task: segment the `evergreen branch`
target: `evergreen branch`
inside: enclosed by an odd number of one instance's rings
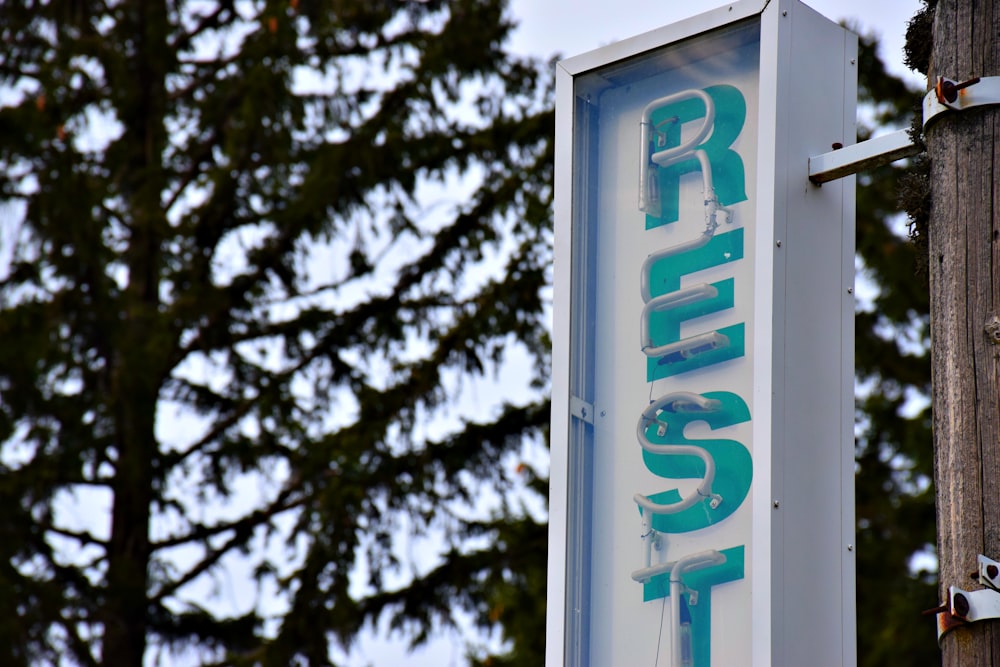
[[[210,14],[201,16],[199,22],[191,31],[182,33],[179,37],[169,42],[170,48],[175,51],[180,52],[190,47],[191,43],[198,37],[207,30],[217,29],[221,27],[220,17],[225,11],[234,16],[235,13],[233,0],[221,0],[215,11]]]
[[[215,442],[242,419],[248,415],[261,399],[262,395],[258,394],[251,397],[244,398],[235,404],[226,416],[218,415],[212,428],[197,441],[184,450],[164,455],[164,463],[169,467],[174,467]],[[267,390],[270,393],[279,392],[282,386],[294,379],[303,369],[314,361],[320,354],[320,349],[314,349],[311,353],[305,356],[296,364],[280,373],[271,375]],[[211,392],[206,387],[190,384],[186,379],[173,377],[172,381],[180,384],[184,384],[196,389],[200,392]],[[219,397],[220,402],[228,402],[223,399]]]
[[[107,541],[96,538],[87,531],[76,531],[56,526],[50,522],[42,523],[43,529],[61,536],[76,540],[84,545],[94,545],[106,549],[108,545]]]
[[[304,494],[297,498],[288,499],[294,491],[301,489],[301,480],[289,480],[289,481],[271,504],[263,509],[258,509],[236,520],[223,522],[215,525],[194,524],[189,532],[184,535],[153,542],[149,545],[152,551],[159,551],[195,542],[203,542],[215,536],[226,532],[233,531],[239,536],[250,532],[259,525],[275,516],[300,506],[309,501],[309,496]]]
[[[181,196],[185,193],[188,186],[204,173],[201,165],[211,156],[214,145],[217,141],[217,137],[214,131],[208,133],[205,139],[200,144],[199,149],[194,156],[188,156],[191,166],[182,174],[178,175],[175,189],[168,197],[163,207],[165,211],[170,212]]]
[[[67,619],[61,615],[59,624],[63,629],[66,634],[73,657],[84,667],[99,667],[99,664],[93,654],[86,640],[81,637],[76,619]]]
[[[207,646],[224,649],[227,654],[242,653],[259,642],[259,628],[261,619],[253,612],[237,618],[217,618],[204,609],[194,605],[189,610],[181,612],[172,611],[159,603],[151,603],[149,615],[151,632],[158,636],[170,647],[186,648],[200,643]],[[204,665],[204,656],[200,656],[199,664]]]
[[[227,431],[234,426],[254,408],[254,399],[245,399],[234,410],[224,417],[219,417],[215,420],[211,429],[198,440],[183,450],[169,453],[163,455],[163,461],[166,468],[174,468],[218,440]]]
[[[74,476],[67,475],[59,477],[59,483],[65,485],[92,487],[106,489],[112,487],[114,480],[109,477],[102,477],[88,478],[81,476]]]
[[[307,494],[293,500],[287,500],[288,496],[300,483],[294,482],[286,487],[269,508],[257,510],[238,520],[214,526],[197,526],[195,530],[184,536],[152,543],[150,548],[154,551],[198,541],[207,541],[210,537],[231,531],[234,533],[220,548],[208,549],[205,557],[178,579],[165,586],[151,597],[151,602],[158,604],[163,600],[210,569],[223,557],[234,549],[246,543],[253,535],[255,529],[275,516],[289,510],[303,505],[310,500]]]
[[[198,73],[191,75],[191,80],[187,85],[179,87],[168,93],[167,100],[172,103],[177,103],[187,100],[191,100],[195,92],[204,88],[207,84],[215,79],[219,72],[240,61],[240,57],[238,53],[225,58],[185,58],[178,56],[177,61],[183,71],[184,66],[191,66]]]
[[[29,79],[37,79],[42,72],[41,68],[36,66],[32,67],[30,64],[26,65],[16,61],[9,61],[5,60],[0,62],[0,80],[4,79],[15,80],[22,78]]]

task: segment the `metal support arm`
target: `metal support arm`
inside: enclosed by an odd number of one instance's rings
[[[817,185],[917,154],[920,149],[910,140],[908,131],[900,130],[895,132],[809,158],[808,165],[808,179]],[[932,120],[947,112],[963,111],[974,107],[1000,104],[1000,76],[987,77],[975,77],[963,83],[941,77],[923,99],[923,124],[925,128]]]
[[[809,180],[818,185],[868,169],[883,165],[919,153],[919,148],[911,142],[906,129],[894,132],[809,158],[808,165]]]

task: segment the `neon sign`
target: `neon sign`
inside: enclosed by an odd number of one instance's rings
[[[857,41],[841,27],[794,0],[741,0],[703,15],[562,62],[557,65],[554,308],[547,667],[614,667],[634,664],[676,667],[818,665],[844,667],[854,663],[853,442],[853,194],[848,180],[816,186],[808,181],[807,159],[853,139]]]
[[[678,219],[681,173],[700,170],[705,228],[697,237],[649,254],[641,267],[640,290],[644,304],[640,319],[640,346],[648,359],[647,380],[655,387],[656,381],[744,356],[745,322],[681,338],[681,323],[734,306],[734,279],[681,287],[681,278],[698,270],[741,260],[744,256],[742,229],[715,235],[721,226],[733,224],[733,212],[725,206],[746,200],[743,162],[731,147],[744,123],[747,108],[742,94],[733,86],[714,86],[703,89],[690,89],[653,100],[643,108],[640,125],[639,209],[645,213],[647,231]],[[633,497],[640,511],[643,567],[631,573],[632,580],[643,584],[645,601],[670,596],[671,667],[710,665],[711,637],[711,587],[744,577],[744,545],[674,555],[664,536],[703,529],[729,518],[749,494],[753,467],[750,452],[742,443],[732,440],[690,440],[683,435],[686,424],[704,420],[713,430],[751,420],[746,400],[729,391],[696,393],[676,390],[651,401],[639,417],[636,434],[645,467],[657,477],[669,479],[699,478],[697,486],[682,497],[676,488],[649,496],[637,492]],[[698,123],[697,130],[681,141],[681,127],[688,122]],[[663,561],[653,564],[653,551],[663,552]]]

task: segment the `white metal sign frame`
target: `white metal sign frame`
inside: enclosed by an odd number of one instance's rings
[[[853,320],[854,178],[819,185],[809,181],[809,158],[855,141],[856,37],[796,0],[746,0],[560,63],[557,70],[553,396],[547,644],[547,666],[610,667],[625,664],[691,665],[855,665],[853,514]],[[746,103],[739,124],[722,148],[739,155],[746,173],[746,197],[718,195],[711,141],[736,96]],[[731,77],[712,64],[704,81],[685,64],[693,58],[706,62],[729,42],[739,51]],[[681,199],[672,221],[660,209],[664,173],[682,172],[673,182]],[[734,463],[708,442],[740,443],[753,474],[733,474]],[[669,268],[678,257],[701,256],[708,248],[725,256],[681,271]],[[677,488],[658,494],[649,481],[669,477]],[[671,287],[663,287],[663,274],[677,273]],[[756,66],[745,68],[749,48]]]

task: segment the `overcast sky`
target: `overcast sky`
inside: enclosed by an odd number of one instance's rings
[[[714,0],[510,0],[512,13],[519,24],[511,47],[518,53],[547,57],[558,54],[562,57],[572,57],[609,44],[731,3]],[[848,20],[862,34],[875,33],[880,39],[880,53],[892,73],[907,78],[916,85],[923,85],[921,78],[902,65],[902,50],[907,22],[921,5],[920,0],[808,0],[806,4],[835,21]],[[461,640],[453,635],[443,637],[415,653],[407,653],[404,643],[369,636],[362,637],[349,659],[351,667],[398,665],[409,667],[447,667],[465,664]]]
[[[513,46],[517,52],[548,56],[558,53],[564,57],[570,57],[731,3],[714,0],[510,0],[512,12],[520,25],[514,36]],[[902,50],[907,22],[921,5],[920,0],[807,0],[806,4],[835,21],[846,19],[855,24],[864,33],[875,32],[881,39],[881,54],[894,74],[910,76],[912,81],[918,82],[919,78],[902,64]]]

